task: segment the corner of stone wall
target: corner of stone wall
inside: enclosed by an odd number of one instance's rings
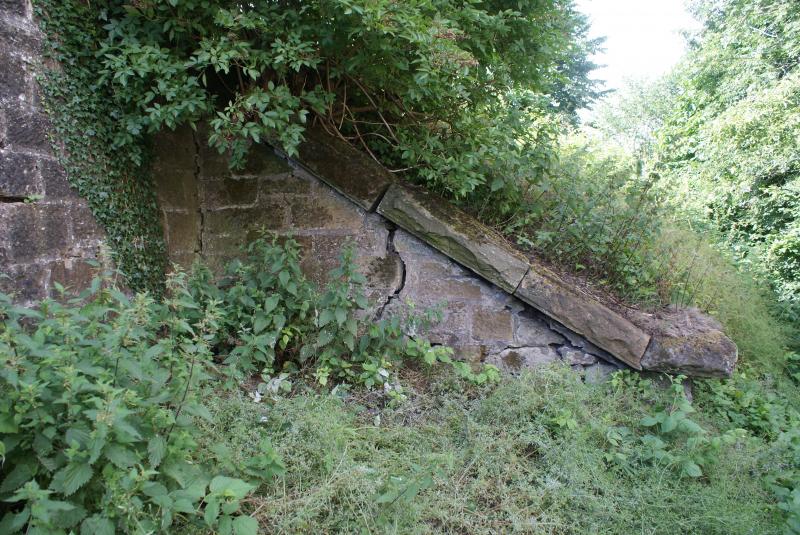
[[[103,232],[95,222],[87,203],[70,188],[64,171],[52,152],[49,137],[50,127],[39,96],[36,74],[41,64],[42,36],[33,18],[31,3],[25,0],[5,0],[0,3],[0,230],[0,283],[0,291],[14,294],[19,301],[27,303],[54,295],[55,282],[76,290],[89,284],[95,270],[85,261],[96,259],[104,237]]]

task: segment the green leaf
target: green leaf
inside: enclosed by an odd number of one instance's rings
[[[219,515],[220,511],[220,504],[219,500],[215,498],[212,498],[207,500],[204,512],[204,520],[208,526],[213,527]]]
[[[150,465],[154,468],[159,466],[165,455],[167,444],[165,439],[159,435],[154,435],[148,442],[148,453]]]
[[[56,491],[62,493],[66,496],[70,496],[89,481],[93,475],[93,469],[89,464],[82,462],[72,462],[57,472],[54,476],[51,485]]]
[[[694,462],[690,460],[685,460],[682,466],[682,473],[687,476],[695,478],[702,476],[702,471],[700,467]]]
[[[233,521],[233,531],[234,535],[257,535],[258,531],[258,525],[257,520],[249,516],[238,516]]]
[[[16,514],[9,512],[5,514],[0,522],[0,533],[9,534],[18,532],[25,526],[30,516],[30,509],[26,506],[23,510]]]
[[[661,425],[661,433],[669,433],[673,431],[677,426],[679,419],[674,413],[665,419]]]
[[[275,294],[268,298],[264,302],[264,312],[269,315],[277,306],[280,301],[280,295]]]
[[[333,320],[334,316],[333,312],[329,309],[323,309],[319,316],[318,323],[318,327],[322,328],[328,324]]]
[[[228,493],[233,497],[237,499],[242,499],[256,487],[240,479],[227,477],[228,476],[217,476],[211,480],[209,487],[210,491],[215,494]]]
[[[18,427],[13,418],[12,414],[4,413],[0,415],[0,433],[13,434],[18,432]]]
[[[254,334],[258,334],[264,330],[268,323],[268,320],[265,315],[261,314],[257,314],[255,320],[253,324],[253,330]]]
[[[341,308],[337,308],[335,311],[335,317],[337,322],[340,326],[344,324],[347,318],[347,312],[345,309]]]
[[[119,444],[111,444],[106,447],[104,451],[105,457],[110,460],[113,464],[119,468],[129,468],[138,462],[138,457],[133,451]]]

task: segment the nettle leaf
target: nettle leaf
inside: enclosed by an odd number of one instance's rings
[[[324,327],[332,321],[334,317],[333,311],[329,309],[324,309],[320,314],[317,324],[320,328]]]
[[[114,524],[109,518],[101,515],[95,515],[84,520],[81,525],[81,535],[114,535],[116,532]]]
[[[212,494],[223,495],[237,499],[241,499],[255,489],[256,487],[240,479],[223,476],[215,476],[209,485],[209,489]]]
[[[91,466],[84,462],[75,462],[67,465],[56,473],[50,486],[57,491],[67,496],[71,495],[88,482],[93,477],[93,470]]]
[[[161,435],[154,435],[148,442],[148,457],[151,467],[158,467],[166,454],[167,444],[166,440]]]
[[[234,518],[232,527],[234,535],[257,535],[258,531],[258,524],[255,518],[248,516],[239,516]]]
[[[111,444],[105,448],[104,453],[106,458],[119,468],[129,468],[138,462],[138,457],[135,452],[119,444]]]

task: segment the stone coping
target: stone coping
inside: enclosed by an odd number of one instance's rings
[[[327,134],[320,126],[308,128],[305,133],[306,141],[298,148],[299,154],[296,159],[301,166],[366,211],[374,211],[393,179],[392,175],[381,165],[365,155],[344,141]]]
[[[514,292],[529,269],[528,261],[524,256],[509,246],[501,236],[472,217],[431,193],[406,187],[399,184],[392,184],[377,207],[377,212],[406,231],[416,236],[458,263],[470,269],[487,280],[509,293]]]

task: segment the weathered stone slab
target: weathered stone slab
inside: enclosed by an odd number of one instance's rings
[[[386,193],[378,208],[380,214],[443,253],[509,293],[516,289],[529,267],[527,259],[508,245],[500,235],[447,202],[427,192],[419,191],[393,184]]]
[[[684,374],[696,377],[730,377],[738,359],[738,350],[734,342],[723,333],[721,325],[714,319],[695,308],[673,309],[658,312],[645,319],[643,326],[653,334],[653,338],[641,361],[642,366],[645,370]]]
[[[392,176],[383,166],[370,159],[344,141],[331,136],[320,128],[308,128],[305,134],[306,140],[299,148],[298,160],[302,166],[343,195],[367,211],[373,211],[384,193],[392,182]]]
[[[650,336],[623,317],[593,299],[579,295],[544,267],[534,265],[525,276],[515,293],[517,297],[541,311],[610,353],[635,369],[642,369],[641,360],[650,340]]]

